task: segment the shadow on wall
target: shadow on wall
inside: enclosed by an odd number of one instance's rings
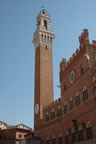
[[[35,136],[32,137],[27,140],[21,140],[19,144],[44,144],[43,140],[39,137]]]
[[[94,139],[93,139],[81,142],[75,143],[76,144],[96,144],[96,138]]]

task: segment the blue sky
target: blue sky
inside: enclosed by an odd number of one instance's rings
[[[5,122],[9,124],[13,124],[23,123],[33,128],[34,126],[33,120],[35,115],[33,114],[34,110],[34,75],[35,51],[34,46],[32,42],[33,34],[36,29],[36,18],[41,9],[43,5],[51,15],[51,28],[54,29],[55,35],[53,46],[53,63],[54,85],[54,95],[55,99],[60,98],[60,91],[57,87],[59,84],[59,64],[63,57],[68,60],[79,46],[78,38],[80,35],[83,29],[87,28],[89,30],[89,34],[90,42],[94,39],[96,40],[96,0],[0,0],[0,120]]]

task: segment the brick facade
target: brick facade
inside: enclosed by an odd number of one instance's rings
[[[44,105],[42,112],[43,112],[43,116],[41,119],[39,116],[39,120],[35,122],[35,135],[41,136],[46,144],[52,143],[53,144],[69,144],[94,138],[96,138],[96,41],[92,41],[92,43],[89,42],[89,34],[87,29],[84,29],[84,30],[79,38],[80,46],[72,56],[68,62],[64,59],[61,61],[60,66],[60,80],[61,98],[52,102],[48,105],[47,101],[44,101]],[[45,90],[47,85],[46,84],[42,86]],[[35,94],[35,98],[40,99],[40,95],[38,93],[38,98],[37,98]],[[47,76],[50,78],[50,75]],[[36,114],[34,115],[38,115],[38,113]],[[36,72],[35,75],[36,77]],[[43,97],[42,100],[43,102]]]

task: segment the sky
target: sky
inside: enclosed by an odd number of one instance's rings
[[[55,37],[53,44],[53,58],[54,92],[54,99],[60,98],[60,89],[56,86],[60,85],[59,80],[59,64],[63,58],[69,59],[79,46],[78,38],[84,29],[86,28],[89,30],[89,34],[90,44],[94,40],[96,40],[96,0],[0,0],[0,121],[4,121],[10,125],[14,125],[22,123],[33,128],[34,128],[34,84],[35,50],[34,46],[32,42],[33,34],[36,29],[36,18],[40,11],[42,6],[44,7],[51,16],[51,28],[54,29]]]

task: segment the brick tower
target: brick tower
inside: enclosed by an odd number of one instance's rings
[[[44,106],[52,102],[53,100],[53,70],[52,53],[52,42],[54,38],[54,31],[50,29],[50,16],[44,9],[40,11],[40,13],[37,17],[37,28],[34,34],[33,40],[35,48],[35,87],[34,104],[34,126],[36,129],[36,125],[42,117],[43,115],[42,110]]]

